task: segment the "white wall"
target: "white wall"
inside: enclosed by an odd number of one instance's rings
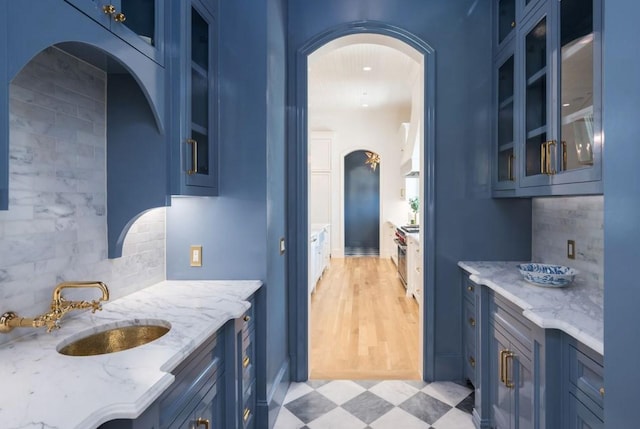
[[[113,299],[165,279],[165,208],[155,209],[141,216],[130,230],[124,244],[122,258],[107,260],[106,189],[106,74],[55,48],[49,48],[37,56],[19,74],[10,85],[10,122],[9,211],[0,211],[0,312],[13,311],[24,317],[35,316],[48,310],[55,285],[61,281],[98,280],[108,284]],[[0,343],[31,331],[15,329],[10,335],[0,334]]]
[[[332,147],[332,168],[331,231],[332,257],[344,257],[344,223],[343,219],[344,157],[353,150],[369,150],[377,153],[381,156],[380,173],[380,191],[381,203],[380,218],[381,222],[380,235],[381,246],[383,237],[382,226],[387,219],[397,224],[406,224],[408,206],[400,192],[405,186],[405,177],[400,174],[401,149],[398,139],[398,132],[401,122],[406,122],[409,118],[409,112],[405,110],[373,110],[364,108],[346,112],[332,112],[328,114],[315,113],[310,118],[311,128],[310,137],[314,130],[323,131],[330,130],[334,132]]]

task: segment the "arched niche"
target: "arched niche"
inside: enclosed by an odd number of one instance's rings
[[[40,52],[49,47],[54,46],[105,71],[107,79],[107,214],[109,259],[121,256],[124,238],[129,228],[140,215],[152,208],[168,205],[167,154],[165,130],[165,69],[67,3],[62,1],[44,2],[33,0],[25,0],[18,2],[1,2],[0,7],[0,25],[7,37],[0,37],[0,64],[6,64],[0,70],[0,210],[9,209],[9,84],[25,65]]]

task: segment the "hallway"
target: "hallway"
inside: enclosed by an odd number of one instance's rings
[[[419,309],[416,300],[405,296],[405,289],[397,276],[396,267],[390,260],[376,257],[353,257],[341,259],[332,259],[329,267],[317,285],[311,300],[311,326],[310,379],[420,380],[418,351]]]

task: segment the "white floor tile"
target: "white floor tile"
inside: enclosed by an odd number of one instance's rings
[[[422,389],[423,392],[445,403],[454,407],[471,393],[471,389],[452,382],[444,381],[446,382],[433,382]]]
[[[292,382],[290,385],[284,400],[283,404],[286,404],[314,390],[314,389],[305,383],[298,383]]]
[[[394,381],[384,381],[369,389],[373,393],[397,406],[412,396],[420,390],[402,381],[392,380]]]
[[[372,423],[371,423],[371,428],[376,429],[427,429],[431,426],[401,409],[395,408]]]
[[[352,381],[344,380],[337,380],[326,384],[315,390],[323,395],[337,404],[342,405],[366,390],[361,386]]]
[[[305,424],[284,407],[281,407],[276,420],[274,427],[274,429],[299,429],[305,426]]]
[[[343,409],[341,408],[337,408],[309,423],[308,426],[311,429],[364,429],[367,425]]]
[[[437,429],[475,429],[472,419],[471,415],[455,408],[453,408],[432,425]]]

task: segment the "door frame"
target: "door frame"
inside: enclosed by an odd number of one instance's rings
[[[289,88],[289,96],[287,148],[287,233],[288,237],[287,268],[287,290],[289,321],[288,325],[289,349],[291,368],[291,381],[304,381],[308,379],[309,369],[309,337],[308,266],[308,224],[307,165],[308,117],[307,97],[308,75],[308,56],[322,46],[343,36],[358,34],[375,34],[389,36],[415,48],[424,58],[424,96],[423,121],[425,128],[423,147],[424,160],[423,164],[424,198],[421,223],[423,227],[423,264],[425,274],[422,301],[424,323],[422,372],[424,380],[432,381],[435,374],[435,160],[435,50],[427,43],[416,35],[401,28],[379,21],[355,21],[336,26],[314,36],[295,52],[295,56],[289,60],[289,74],[292,78]]]

